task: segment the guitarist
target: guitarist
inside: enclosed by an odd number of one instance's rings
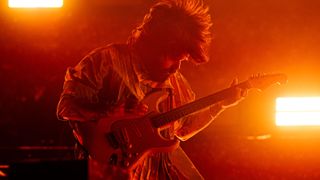
[[[139,117],[147,114],[149,106],[142,102],[152,92],[160,90],[168,94],[158,105],[158,111],[165,112],[194,100],[195,96],[185,79],[179,71],[181,61],[191,61],[196,64],[208,62],[207,51],[211,38],[210,28],[212,23],[208,8],[204,6],[202,1],[194,0],[161,0],[152,6],[140,25],[134,29],[126,44],[111,44],[95,49],[81,60],[75,67],[68,67],[66,74],[63,89],[57,109],[57,115],[59,119],[70,123],[77,143],[75,148],[77,159],[89,159],[89,179],[203,179],[180,147],[174,149],[170,152],[154,152],[143,158],[139,164],[128,172],[117,166],[113,159],[106,161],[96,160],[91,147],[92,137],[96,126],[99,122],[112,123],[114,118]],[[232,96],[201,111],[180,119],[161,130],[161,135],[168,139],[178,139],[184,141],[196,134],[210,124],[215,117],[226,108],[237,104],[247,94],[245,89],[235,88]],[[237,85],[236,80],[231,85]]]

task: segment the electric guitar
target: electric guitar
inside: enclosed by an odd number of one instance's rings
[[[284,84],[287,80],[286,74],[268,74],[253,76],[247,80],[234,86],[228,88],[176,108],[164,113],[148,113],[142,117],[117,117],[106,119],[102,119],[98,121],[89,137],[90,141],[85,144],[91,156],[102,163],[108,163],[118,167],[128,172],[133,169],[147,156],[151,153],[158,152],[169,152],[175,150],[179,145],[179,141],[176,139],[172,140],[164,139],[160,134],[160,130],[171,124],[178,119],[196,112],[225,99],[231,96],[234,88],[255,89],[262,90],[273,84]],[[158,94],[154,96],[151,96],[150,101],[159,102]]]

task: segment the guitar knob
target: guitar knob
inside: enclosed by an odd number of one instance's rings
[[[109,164],[112,165],[117,165],[118,158],[117,153],[116,155],[115,153],[111,155],[109,159]]]
[[[122,162],[122,163],[124,167],[128,167],[130,165],[129,161],[125,160]]]
[[[127,143],[126,146],[127,149],[131,149],[132,148],[132,144],[131,143]]]
[[[132,158],[132,153],[124,152],[123,155],[124,157],[128,158]]]

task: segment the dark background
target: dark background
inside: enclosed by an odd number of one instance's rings
[[[318,128],[280,128],[275,126],[275,98],[281,96],[319,96],[320,85],[319,62],[320,52],[319,17],[320,1],[314,0],[207,0],[213,19],[213,30],[214,38],[210,51],[211,62],[198,66],[187,63],[182,65],[182,71],[189,80],[199,98],[229,86],[233,78],[238,77],[240,81],[246,80],[251,74],[280,72],[288,75],[288,83],[283,86],[272,86],[262,92],[251,91],[246,99],[237,106],[227,110],[203,131],[188,141],[181,143],[186,152],[206,179],[320,179],[318,153],[320,149]],[[56,119],[55,110],[62,87],[66,67],[74,65],[87,53],[95,47],[112,42],[125,42],[131,31],[140,21],[153,1],[147,0],[66,0],[62,9],[9,9],[5,1],[1,1],[0,18],[0,144],[1,151],[0,159],[3,163],[26,158],[40,157],[38,151],[31,151],[21,156],[17,155],[25,152],[26,147],[48,147],[58,147],[63,150],[74,145],[70,130],[66,124]],[[41,158],[70,158],[70,151],[57,152],[50,151]]]

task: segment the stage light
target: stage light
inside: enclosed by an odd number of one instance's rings
[[[320,126],[320,97],[282,97],[276,99],[276,125],[279,126]]]
[[[59,8],[63,6],[63,0],[8,0],[8,6],[11,8]]]

